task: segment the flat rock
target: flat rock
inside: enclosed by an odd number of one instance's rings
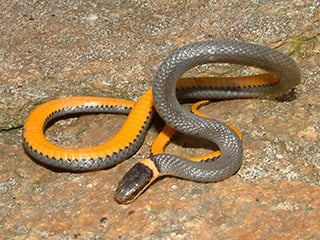
[[[11,1],[5,0],[0,3],[0,108],[0,219],[1,239],[244,239],[320,239],[320,104],[319,100],[320,24],[320,2],[311,0],[269,1],[177,1],[173,3],[165,1]],[[21,144],[22,126],[29,112],[40,104],[54,98],[79,95],[117,97],[135,100],[152,85],[153,78],[162,60],[175,49],[185,44],[207,39],[235,39],[263,44],[277,49],[293,57],[301,68],[302,82],[296,89],[296,98],[291,101],[278,101],[259,99],[232,100],[213,103],[200,110],[220,120],[231,122],[243,132],[244,156],[243,165],[237,174],[219,183],[202,184],[174,178],[164,178],[156,182],[136,201],[128,205],[119,205],[112,198],[118,182],[133,164],[149,155],[150,146],[158,131],[157,124],[151,128],[141,149],[129,160],[111,169],[78,174],[54,171],[33,161],[24,151]],[[57,122],[47,130],[47,137],[56,144],[76,147],[99,144],[112,136],[125,120],[125,116],[87,115]],[[242,68],[230,66],[208,66],[194,69],[186,74],[194,76],[219,75],[236,75]],[[179,144],[171,143],[167,149],[177,154],[198,153],[198,149],[187,150]]]

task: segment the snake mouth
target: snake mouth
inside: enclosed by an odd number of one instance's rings
[[[120,182],[115,192],[114,198],[118,203],[123,204],[127,204],[133,201],[150,185],[154,178],[154,174],[152,170],[152,169],[140,162],[139,162],[130,169],[124,176]]]

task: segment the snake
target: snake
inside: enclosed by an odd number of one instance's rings
[[[33,158],[41,163],[52,167],[74,172],[79,172],[111,168],[135,154],[142,145],[151,122],[152,117],[156,112],[169,127],[184,134],[205,139],[218,147],[219,153],[209,157],[210,159],[196,161],[173,154],[163,152],[164,147],[155,145],[149,157],[138,162],[124,175],[114,193],[114,199],[121,204],[126,204],[136,200],[158,177],[167,175],[198,182],[218,182],[235,174],[242,166],[243,150],[241,138],[234,128],[216,119],[194,114],[180,104],[181,99],[220,99],[218,100],[241,98],[275,97],[283,95],[300,83],[301,79],[300,69],[294,60],[289,56],[277,50],[257,44],[233,40],[208,40],[188,44],[176,50],[162,62],[155,75],[152,87],[145,92],[136,102],[128,100],[110,98],[88,97],[82,96],[51,100],[39,106],[31,112],[25,122],[23,130],[23,145],[26,152]],[[75,149],[58,146],[47,139],[45,135],[45,129],[57,119],[80,113],[116,113],[128,115],[126,121],[113,138],[97,146],[79,148]],[[233,77],[181,78],[185,72],[199,65],[214,63],[235,64],[258,68],[266,72],[260,74],[247,76]]]

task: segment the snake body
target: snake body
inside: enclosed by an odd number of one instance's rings
[[[300,71],[293,59],[278,51],[263,46],[237,41],[222,40],[199,42],[187,45],[177,50],[164,60],[156,74],[152,89],[148,90],[135,105],[130,107],[131,112],[126,123],[116,136],[107,143],[97,147],[74,151],[65,149],[63,151],[44,138],[43,131],[46,123],[58,115],[62,115],[73,110],[77,112],[87,110],[86,102],[66,108],[62,105],[58,110],[52,109],[54,113],[47,116],[39,111],[30,115],[26,122],[24,129],[24,145],[26,150],[30,155],[44,163],[74,171],[83,171],[110,167],[131,156],[141,145],[151,118],[153,106],[164,121],[179,132],[207,139],[217,145],[220,150],[221,154],[212,161],[193,161],[170,154],[156,154],[134,165],[122,179],[115,193],[115,200],[120,203],[128,203],[137,198],[159,175],[171,175],[198,182],[213,182],[222,180],[234,174],[241,167],[243,152],[241,141],[235,132],[227,126],[217,120],[205,118],[191,113],[182,107],[177,98],[223,99],[257,97],[269,95],[278,96],[287,92],[300,82]],[[183,73],[192,68],[205,63],[224,63],[237,64],[256,67],[264,70],[269,73],[260,75],[269,78],[269,82],[256,78],[240,81],[232,80],[227,84],[220,82],[214,82],[212,86],[206,82],[202,84],[192,81],[181,84],[180,90],[176,92],[177,83]],[[91,104],[91,109],[106,109],[108,104]],[[35,114],[41,115],[42,119],[35,124]],[[140,125],[133,131],[135,122]],[[34,133],[33,128],[37,128],[37,134]],[[35,141],[35,135],[41,139]],[[133,118],[138,118],[137,122]]]

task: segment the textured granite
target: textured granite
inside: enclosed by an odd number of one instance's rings
[[[0,161],[0,239],[248,239],[320,239],[320,102],[319,98],[320,26],[320,2],[315,0],[256,1],[162,1],[15,1],[1,0],[0,5]],[[81,95],[111,96],[136,100],[151,84],[154,75],[162,59],[175,49],[187,43],[206,39],[236,39],[268,45],[292,56],[300,66],[302,74],[302,82],[296,89],[296,99],[288,102],[265,100],[237,100],[217,102],[202,108],[203,111],[223,121],[229,121],[241,129],[244,135],[244,160],[242,169],[234,176],[216,184],[201,184],[174,178],[165,178],[155,183],[133,204],[122,206],[113,201],[113,195],[118,181],[135,162],[148,156],[150,145],[157,132],[158,127],[152,127],[143,146],[138,153],[129,160],[109,170],[77,174],[53,171],[32,161],[25,153],[21,145],[22,125],[30,111],[36,106],[50,99],[66,96]],[[124,120],[125,116],[87,115],[77,118],[60,121],[48,129],[47,136],[59,145],[86,146],[99,143],[114,134]],[[203,66],[189,72],[190,75],[236,75],[242,68],[224,66]],[[167,150],[179,154],[187,154],[181,143],[171,144]],[[200,150],[191,148],[190,154]]]

